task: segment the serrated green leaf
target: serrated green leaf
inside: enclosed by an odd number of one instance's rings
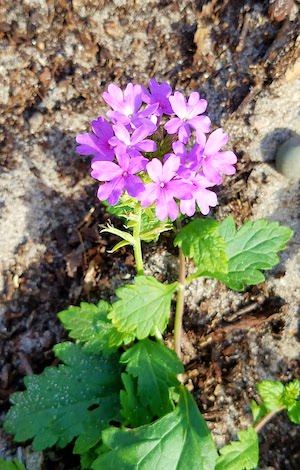
[[[210,273],[211,277],[215,277],[223,282],[232,289],[237,290],[242,290],[249,285],[254,285],[263,282],[265,278],[261,270],[269,270],[279,262],[279,258],[276,253],[286,248],[286,243],[289,241],[293,234],[292,230],[287,227],[281,225],[277,222],[272,222],[262,219],[254,222],[250,221],[246,222],[239,230],[233,230],[234,226],[233,218],[229,218],[222,222],[221,227],[221,233],[226,243],[226,251],[228,258],[228,274],[216,273]]]
[[[253,417],[253,420],[254,424],[255,424],[267,414],[268,412],[264,404],[259,405],[255,400],[252,400],[251,405],[251,409]]]
[[[87,452],[99,443],[102,430],[106,428],[108,423],[112,418],[112,410],[114,410],[114,419],[119,419],[120,401],[118,394],[113,394],[108,397],[102,398],[98,406],[94,409],[90,410],[89,414],[83,419],[82,424],[85,432],[77,437],[73,451],[76,454],[83,454]]]
[[[300,394],[300,380],[296,379],[291,382],[285,385],[283,393],[283,402],[287,409],[287,413],[289,418],[293,423],[300,424],[300,400],[299,402]]]
[[[265,270],[270,269],[278,263],[279,259],[276,253],[286,248],[286,243],[289,241],[293,234],[292,230],[287,227],[281,225],[277,222],[272,222],[262,219],[254,222],[250,221],[247,222],[237,231],[232,217],[228,217],[219,225],[216,221],[204,220],[208,225],[208,233],[206,241],[200,242],[195,242],[196,238],[196,233],[190,235],[188,229],[181,241],[183,251],[185,255],[193,257],[199,271],[191,277],[196,277],[200,275],[212,277],[218,279],[232,289],[240,291],[250,285],[255,285],[263,282],[265,278],[261,270]],[[220,243],[220,237],[224,241],[227,260],[227,264],[223,256],[224,248]],[[189,236],[191,236],[191,241],[192,247],[189,249]],[[205,246],[207,253],[201,260],[201,253],[205,253]],[[210,223],[213,230],[209,231]],[[204,222],[200,220],[191,223],[198,222]],[[178,245],[177,237],[175,241]],[[210,264],[211,268],[206,267]],[[220,269],[218,266],[220,261]]]
[[[54,347],[56,356],[65,364],[56,367],[49,367],[39,376],[33,375],[25,378],[26,391],[13,394],[11,399],[14,406],[9,410],[4,426],[6,431],[15,435],[15,440],[19,442],[33,439],[33,449],[37,451],[43,450],[56,444],[61,447],[65,447],[75,437],[90,433],[90,429],[95,422],[95,410],[99,407],[104,411],[101,429],[108,425],[111,420],[118,418],[119,414],[118,396],[121,387],[119,359],[118,355],[104,357],[86,354],[80,346],[72,343],[62,343]],[[101,405],[103,400],[109,407],[110,413]],[[96,433],[100,441],[99,427]]]
[[[268,412],[282,409],[284,406],[283,398],[284,386],[281,382],[277,381],[263,380],[256,386],[259,393]]]
[[[179,386],[179,382],[177,378],[177,374],[183,373],[184,369],[182,364],[174,351],[163,345],[148,339],[145,339],[135,344],[132,348],[122,354],[120,361],[122,364],[126,364],[126,371],[138,380],[138,387],[137,391],[139,398],[143,405],[149,407],[154,416],[160,417],[169,412],[173,409],[173,404],[170,398],[170,388]]]
[[[121,390],[120,395],[120,399],[122,407],[121,409],[121,413],[124,418],[123,424],[126,426],[137,427],[146,424],[150,422],[152,418],[152,414],[148,407],[143,406],[137,395],[137,380],[130,375],[123,372],[122,379],[125,390]]]
[[[109,428],[102,433],[104,444],[111,450],[98,457],[91,467],[95,470],[114,470],[118,469],[127,470],[147,470],[151,469],[160,470],[185,470],[189,469],[198,470],[214,470],[217,453],[210,432],[192,397],[186,389],[182,386],[179,403],[175,410],[155,422],[133,430],[129,430],[114,428]]]
[[[172,296],[177,286],[177,282],[169,285],[163,284],[151,277],[145,276],[139,276],[135,278],[135,283],[128,285],[117,290],[116,294],[120,299],[112,305],[112,310],[108,316],[112,321],[113,326],[120,332],[129,335],[133,335],[139,339],[143,339],[149,336],[156,336],[157,330],[162,334],[167,325],[170,313],[170,308]]]
[[[0,457],[0,469],[3,470],[26,470],[25,466],[17,459],[10,460],[6,460]]]
[[[287,413],[290,420],[294,423],[299,425],[300,423],[300,402],[298,401],[299,402],[295,402],[294,405],[290,406]]]
[[[123,335],[114,328],[111,321],[106,317],[111,310],[111,305],[102,300],[96,305],[82,302],[79,307],[72,306],[57,315],[67,330],[70,330],[69,335],[72,338],[84,343],[83,348],[86,352],[94,354],[111,354],[115,352],[119,346],[123,343],[127,344],[133,340],[135,336]]]
[[[197,270],[197,276],[209,271],[213,272],[216,271],[226,273],[228,269],[228,261],[226,251],[226,245],[220,233],[220,223],[212,219],[197,219],[186,225],[175,238],[174,245],[181,248],[185,256],[192,258],[196,264]]]
[[[287,383],[284,387],[282,398],[284,404],[287,408],[288,410],[295,405],[300,395],[300,380],[296,379],[291,382]]]
[[[238,433],[239,441],[234,441],[219,450],[220,454],[221,454],[217,461],[215,470],[251,470],[257,467],[259,458],[259,446],[257,432],[251,427]]]

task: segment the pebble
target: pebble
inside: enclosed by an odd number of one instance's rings
[[[291,180],[300,180],[300,137],[293,137],[283,143],[277,150],[275,162],[276,170],[280,173],[287,178]]]
[[[214,391],[214,395],[218,397],[222,396],[224,394],[223,387],[219,384],[218,383]]]
[[[39,130],[43,123],[44,119],[44,118],[43,114],[37,111],[29,118],[29,121],[30,133],[33,134]]]

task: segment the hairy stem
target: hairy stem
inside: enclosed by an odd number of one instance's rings
[[[182,322],[184,307],[185,278],[186,274],[185,258],[181,249],[179,249],[179,274],[177,295],[177,299],[175,316],[174,333],[174,348],[180,360],[181,356],[181,344],[182,326]]]
[[[255,431],[258,433],[259,432],[260,432],[263,427],[279,412],[282,411],[283,408],[279,408],[268,413],[259,421],[253,426]]]
[[[141,246],[140,232],[141,228],[141,213],[142,209],[141,209],[140,205],[138,205],[135,211],[136,216],[136,223],[133,229],[133,233],[134,243],[133,247],[134,249],[134,254],[136,265],[137,274],[139,275],[143,275],[144,273],[143,266],[143,262]]]

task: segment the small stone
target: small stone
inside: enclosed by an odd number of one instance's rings
[[[39,130],[43,123],[44,119],[44,118],[43,114],[37,111],[29,118],[29,121],[30,133],[33,134]]]
[[[278,149],[276,154],[275,165],[277,171],[287,178],[294,181],[300,179],[300,137],[292,137],[281,145]]]
[[[118,22],[112,20],[108,20],[104,25],[104,27],[107,34],[111,37],[115,39],[119,39],[123,37],[124,36],[124,32],[122,28]]]
[[[11,29],[11,25],[8,23],[4,21],[0,22],[0,32],[9,32]]]
[[[214,391],[214,395],[218,397],[222,396],[224,393],[223,388],[220,384],[216,384],[218,385],[216,386]]]

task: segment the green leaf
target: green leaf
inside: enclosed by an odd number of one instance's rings
[[[228,217],[221,223],[208,219],[195,221],[187,225],[175,240],[175,243],[182,247],[184,254],[193,258],[198,270],[191,278],[201,275],[216,278],[232,289],[240,291],[247,286],[262,283],[265,278],[261,270],[270,269],[279,262],[277,252],[286,248],[286,244],[293,235],[292,230],[276,222],[272,222],[262,219],[254,222],[248,221],[238,231],[232,218]]]
[[[296,424],[300,424],[300,402],[298,401],[292,406],[288,409],[288,416],[291,421]]]
[[[127,426],[136,427],[146,424],[150,422],[152,418],[152,414],[148,407],[143,406],[137,395],[137,380],[130,375],[125,373],[122,374],[122,379],[125,389],[120,391],[120,399],[122,407],[121,409],[121,413],[124,418],[123,424]]]
[[[228,268],[228,262],[226,252],[226,245],[220,233],[220,225],[216,220],[210,219],[197,219],[186,225],[175,238],[174,245],[180,247],[185,255],[193,259],[197,268],[197,274],[198,276],[206,272],[214,272],[214,271],[226,273]]]
[[[12,394],[13,407],[9,410],[4,426],[6,431],[15,434],[15,440],[19,442],[33,439],[33,449],[37,451],[43,450],[56,444],[63,448],[77,436],[83,436],[80,441],[86,439],[84,435],[88,434],[91,445],[101,438],[100,431],[107,426],[111,420],[118,419],[120,407],[118,397],[121,386],[120,381],[119,355],[103,357],[85,353],[80,346],[72,343],[61,343],[54,348],[56,356],[65,364],[58,367],[49,367],[39,376],[33,375],[25,378],[26,391]],[[95,430],[95,436],[91,438],[91,432],[97,418],[101,423]],[[89,447],[85,443],[85,448]]]
[[[112,321],[113,326],[120,332],[129,335],[133,335],[139,339],[143,339],[150,335],[155,336],[158,330],[161,334],[165,329],[167,325],[170,313],[170,308],[172,296],[177,286],[177,282],[169,285],[163,284],[151,277],[143,276],[137,276],[133,285],[126,285],[115,292],[120,299],[112,305],[112,310],[108,316]]]
[[[134,240],[133,236],[129,233],[118,229],[116,228],[112,225],[108,224],[107,227],[101,230],[101,233],[105,232],[113,234],[118,236],[124,240],[128,242],[128,244],[133,245],[134,245]]]
[[[121,241],[115,245],[114,246],[111,250],[107,250],[108,253],[114,253],[120,249],[121,248],[125,246],[131,245],[130,244],[130,243],[124,240]]]
[[[294,381],[290,382],[285,385],[283,393],[282,398],[284,404],[287,408],[288,409],[294,406],[299,398],[300,394],[300,380],[296,379]]]
[[[283,400],[284,385],[281,382],[277,381],[264,380],[257,384],[257,389],[262,399],[266,409],[268,412],[278,410],[285,407]]]
[[[107,427],[107,423],[112,419],[112,410],[115,410],[114,415],[114,419],[119,418],[120,402],[119,396],[116,393],[101,399],[101,403],[96,408],[91,410],[82,420],[82,425],[84,429],[84,433],[83,433],[77,437],[74,448],[73,453],[78,454],[84,454],[98,444],[101,437],[102,430]]]
[[[259,446],[257,432],[251,427],[247,429],[239,432],[238,435],[239,441],[234,441],[219,450],[220,454],[221,454],[217,461],[215,470],[251,470],[257,467],[259,458]]]
[[[214,470],[217,453],[210,432],[192,397],[186,389],[182,386],[179,403],[175,410],[153,423],[132,430],[109,428],[102,433],[104,444],[111,450],[98,457],[91,467],[95,470],[114,470],[118,469],[127,470],[147,470],[151,469],[160,470],[185,470],[189,469],[198,470]]]
[[[161,232],[172,230],[173,224],[166,222],[162,222],[158,220],[152,208],[142,208],[142,213],[140,227],[140,236],[141,240],[146,242],[157,241]],[[139,203],[128,195],[124,194],[117,205],[113,206],[106,205],[109,212],[123,219],[126,223],[125,227],[129,230],[133,230],[133,229],[137,223],[137,218],[135,212],[136,207]]]
[[[3,470],[26,470],[25,466],[17,459],[10,460],[6,460],[0,457],[0,469]]]
[[[283,395],[283,401],[287,409],[287,413],[289,418],[293,423],[300,424],[300,403],[299,399],[300,393],[300,382],[297,378],[295,380],[285,385]]]
[[[226,243],[226,251],[228,258],[228,273],[224,274],[217,272],[208,275],[215,277],[223,282],[232,289],[237,290],[242,290],[249,285],[254,285],[263,282],[265,278],[263,274],[260,270],[265,270],[270,269],[279,262],[279,258],[276,253],[286,248],[286,243],[289,241],[293,234],[292,230],[287,227],[281,225],[277,222],[272,222],[262,219],[254,222],[250,221],[246,222],[239,230],[235,229],[234,222],[231,217],[222,222],[221,227],[221,233]]]
[[[251,405],[251,409],[253,417],[253,420],[254,424],[255,424],[263,418],[268,412],[264,404],[259,405],[255,400],[252,400]]]
[[[117,204],[113,206],[109,205],[108,203],[104,201],[103,204],[105,205],[108,212],[116,216],[125,220],[127,220],[129,215],[134,212],[134,210],[136,206],[136,202],[135,200],[124,193],[124,195],[122,196]]]
[[[96,305],[82,302],[79,307],[72,306],[57,315],[67,330],[70,330],[69,335],[70,337],[78,340],[84,344],[83,348],[86,352],[94,354],[96,353],[111,354],[123,343],[127,344],[134,340],[134,336],[127,335],[123,335],[116,330],[106,315],[111,311],[111,305],[102,300]]]
[[[135,344],[132,348],[122,354],[120,362],[126,365],[126,371],[134,377],[138,378],[138,388],[137,393],[143,405],[149,407],[154,416],[160,417],[169,412],[174,408],[173,403],[170,399],[170,388],[179,386],[179,382],[177,378],[177,374],[183,373],[184,369],[182,364],[174,351],[163,345],[148,339],[145,339]]]
[[[145,208],[142,212],[141,223],[141,229],[140,234],[141,240],[147,243],[154,241],[157,241],[161,233],[168,231],[173,229],[173,224],[166,221],[162,222],[158,220],[155,214],[154,209],[149,208]],[[128,228],[130,228],[130,223],[127,224]]]

